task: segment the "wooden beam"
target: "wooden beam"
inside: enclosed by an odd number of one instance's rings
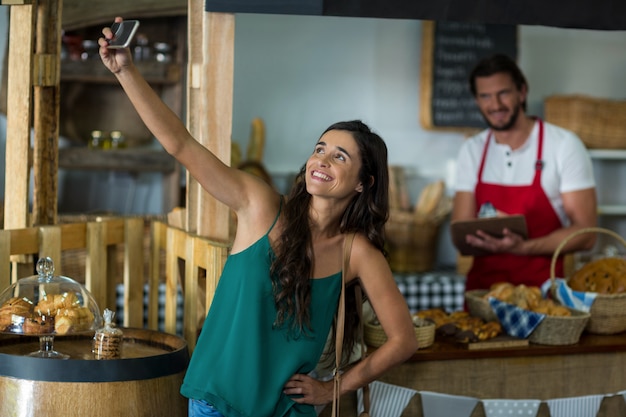
[[[37,18],[35,52],[35,67],[33,72],[34,98],[33,108],[34,132],[34,144],[33,175],[34,179],[33,200],[33,216],[32,221],[34,225],[47,225],[56,224],[57,220],[58,192],[58,152],[59,130],[60,94],[60,75],[61,25],[62,0],[51,0],[44,2],[40,2],[37,8]]]
[[[209,13],[203,12],[203,1],[189,0],[189,41],[188,126],[192,134],[204,145],[226,163],[230,164],[232,122],[234,55],[234,14]],[[229,237],[229,208],[214,199],[201,189],[194,180],[187,175],[188,184],[186,229],[199,235],[227,241]]]
[[[35,8],[31,5],[10,8],[10,31],[8,55],[8,77],[11,81],[7,87],[7,123],[5,181],[5,206],[4,229],[23,228],[29,226],[28,211],[28,192],[30,167],[27,163],[30,145],[31,109],[32,88],[31,88],[33,60],[33,45],[35,22]]]

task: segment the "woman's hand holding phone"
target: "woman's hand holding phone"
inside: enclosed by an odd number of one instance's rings
[[[116,21],[111,25],[111,31],[114,37],[108,40],[108,48],[113,49],[127,48],[130,44],[139,26],[139,20]]]
[[[117,43],[116,33],[111,29],[117,27],[119,32],[124,22],[121,17],[116,17],[112,27],[105,27],[102,31],[103,36],[97,40],[100,47],[99,52],[101,58],[104,64],[112,73],[116,74],[120,72],[122,68],[131,64],[131,57],[129,49],[126,47],[111,47],[111,45]],[[136,31],[136,24],[132,23],[131,27],[135,27],[134,31]],[[121,43],[125,44],[126,42]]]

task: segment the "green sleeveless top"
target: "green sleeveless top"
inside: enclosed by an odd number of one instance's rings
[[[310,307],[311,329],[305,334],[295,336],[284,327],[275,328],[276,311],[269,272],[273,253],[268,236],[269,232],[245,250],[229,256],[216,289],[215,295],[191,359],[181,390],[185,397],[207,401],[226,417],[249,417],[316,416],[314,406],[297,404],[290,397],[283,394],[283,386],[291,376],[297,373],[307,374],[315,368],[323,352],[336,310],[341,288],[341,271],[327,278],[311,279],[311,303]]]

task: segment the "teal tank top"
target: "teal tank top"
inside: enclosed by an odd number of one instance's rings
[[[269,272],[273,253],[268,236],[269,232],[245,250],[228,257],[181,388],[181,394],[189,398],[204,400],[211,404],[226,417],[250,417],[317,416],[313,406],[297,404],[282,392],[284,384],[295,373],[307,374],[315,368],[323,352],[336,310],[341,288],[341,272],[325,278],[311,279],[311,330],[305,334],[295,337],[283,326],[275,328],[276,311]]]

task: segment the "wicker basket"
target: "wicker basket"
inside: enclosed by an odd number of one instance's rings
[[[471,316],[480,318],[487,322],[492,321],[498,321],[498,317],[493,310],[488,300],[483,297],[489,291],[485,290],[471,290],[465,292],[465,299],[468,310]]]
[[[590,318],[590,314],[572,309],[569,309],[572,315],[568,317],[558,316],[546,316],[533,332],[529,336],[529,342],[547,345],[567,345],[577,343]],[[471,316],[479,317],[486,321],[499,321],[489,302],[484,296],[489,291],[485,290],[472,290],[465,293],[465,297],[469,312]]]
[[[364,325],[364,338],[366,345],[374,347],[379,347],[386,342],[387,338],[382,328],[379,324],[374,324],[367,321]],[[414,327],[415,333],[418,343],[418,349],[426,348],[430,346],[434,343],[435,335],[435,323],[429,323],[419,327]]]
[[[432,270],[436,259],[437,243],[441,222],[425,220],[420,221],[412,211],[391,210],[389,219],[385,227],[389,256],[389,265],[394,272],[405,273],[423,272]]]
[[[617,294],[597,294],[590,310],[590,317],[585,330],[591,333],[600,334],[617,334],[626,331],[626,293],[621,293]],[[553,256],[551,266],[552,293],[554,294],[556,288],[555,275],[555,264],[560,252],[567,242],[576,236],[586,233],[601,233],[609,235],[626,247],[626,241],[618,234],[610,230],[597,227],[580,229],[564,239],[557,248]]]
[[[544,106],[544,116],[546,121],[570,130],[576,133],[588,148],[621,149],[626,147],[626,101],[613,100],[596,98],[580,95],[571,95],[569,96],[552,96],[545,99]]]
[[[544,319],[529,336],[529,342],[538,344],[549,345],[569,345],[577,343],[590,317],[590,313],[569,309],[572,315],[568,317],[547,315]]]

